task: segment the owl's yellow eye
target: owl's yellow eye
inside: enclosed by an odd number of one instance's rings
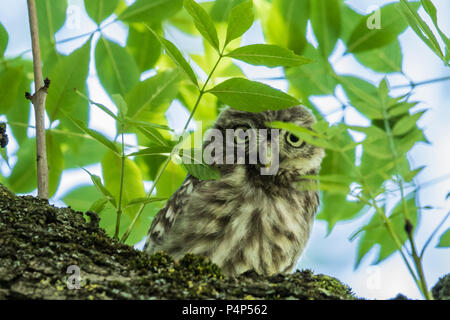
[[[295,135],[291,133],[287,133],[286,135],[286,139],[287,143],[294,147],[298,148],[302,147],[305,143],[304,141]]]
[[[235,128],[234,129],[234,138],[236,143],[239,144],[243,144],[247,143],[249,139],[249,135],[246,131],[250,128],[246,126],[239,126]]]

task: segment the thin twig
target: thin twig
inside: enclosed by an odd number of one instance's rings
[[[391,86],[391,89],[408,88],[415,88],[415,87],[438,82],[446,81],[450,80],[450,76],[445,76],[447,77],[443,77],[432,79],[427,80],[419,82],[412,82],[408,84],[401,85]]]
[[[27,0],[28,6],[29,19],[32,47],[34,71],[35,92],[33,96],[26,92],[26,98],[32,102],[35,111],[36,133],[36,149],[38,189],[38,197],[44,199],[48,199],[48,170],[45,135],[44,117],[45,109],[45,103],[47,95],[47,91],[50,81],[46,78],[45,85],[43,79],[42,70],[42,66],[39,41],[39,34],[36,5],[35,0]]]
[[[431,241],[448,218],[450,217],[450,210],[447,214],[438,225],[434,230],[427,240],[422,249],[420,254],[419,256],[421,260],[422,258],[426,249],[431,242]]]

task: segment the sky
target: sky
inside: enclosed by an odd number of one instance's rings
[[[373,249],[363,260],[358,269],[354,270],[357,242],[348,241],[349,236],[371,217],[365,215],[352,221],[338,223],[331,234],[327,236],[326,222],[316,220],[308,245],[298,264],[298,269],[308,268],[316,272],[334,276],[350,286],[361,297],[379,299],[392,298],[400,292],[412,298],[422,298],[398,253],[376,266],[372,265],[377,252]],[[450,202],[444,199],[450,188],[450,107],[450,81],[417,87],[411,99],[420,102],[416,109],[430,108],[417,125],[422,128],[431,145],[418,144],[409,152],[408,157],[414,167],[427,166],[416,178],[416,183],[421,185],[429,181],[438,181],[419,190],[420,205],[431,205],[436,208],[423,213],[416,239],[419,247],[423,245],[431,232],[450,209]],[[399,37],[403,54],[403,71],[415,82],[447,76],[450,72],[413,31],[409,29]],[[0,0],[0,21],[7,29],[10,37],[6,55],[12,57],[30,48],[29,29],[25,0]],[[69,0],[68,19],[56,35],[57,40],[63,39],[95,30],[97,26],[87,17],[81,0]],[[424,267],[426,278],[430,286],[434,285],[439,277],[450,271],[450,249],[435,248],[438,239],[434,238],[425,256]],[[361,76],[376,83],[383,76],[361,66],[351,55],[340,58],[345,49],[342,43],[338,43],[330,59],[337,73]],[[59,191],[51,201],[57,206],[64,206],[60,199],[74,187],[91,183],[89,177],[78,170],[69,170],[64,173]],[[90,98],[105,105],[114,111],[114,106],[96,77],[95,66],[91,62],[88,83]],[[201,40],[186,36],[172,29],[165,35],[186,53],[201,53]],[[104,133],[111,138],[115,136],[115,124],[96,109],[92,108],[89,126]],[[283,76],[282,68],[256,67],[237,63],[251,80]],[[178,130],[183,126],[189,115],[178,103],[173,103],[167,114],[170,126]],[[446,15],[450,10],[450,0],[432,0],[437,7],[438,21],[444,33],[450,34],[450,21]],[[115,23],[104,29],[104,35],[122,45],[126,43],[127,29],[120,23]],[[346,2],[364,15],[373,4],[379,6],[393,1],[385,0],[351,0]],[[257,21],[244,36],[242,44],[262,43],[264,40],[260,25]],[[340,106],[332,97],[314,97],[314,102],[325,115]],[[56,46],[61,53],[68,54],[83,44],[88,38],[82,38]],[[368,125],[368,121],[355,112],[347,111],[345,115],[346,122],[358,125]],[[282,90],[287,90],[287,81],[264,81],[269,84]],[[388,76],[391,85],[405,84],[404,78],[397,75]],[[335,113],[326,118],[331,124],[341,118],[341,113]],[[87,167],[90,172],[101,175],[100,165]],[[136,144],[134,136],[126,136],[126,142]],[[17,147],[11,143],[8,152],[12,155]],[[344,93],[338,87],[337,94],[345,100]],[[308,37],[314,42],[313,35],[309,27]],[[450,220],[441,229],[450,228]],[[150,76],[151,72],[143,75],[143,78]],[[28,134],[35,135],[31,129]]]

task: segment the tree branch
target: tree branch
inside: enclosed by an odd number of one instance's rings
[[[41,87],[44,82],[43,80],[39,39],[39,34],[36,5],[35,0],[27,0],[32,47],[34,74],[35,92],[33,96],[26,92],[25,96],[32,102],[35,111],[36,133],[36,149],[37,169],[38,191],[38,197],[44,199],[48,199],[48,169],[46,149],[44,118],[45,108],[45,103],[47,95],[47,90],[50,82],[47,78],[43,87]]]

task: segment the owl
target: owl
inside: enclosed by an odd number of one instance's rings
[[[293,134],[279,129],[278,135],[270,134],[272,130],[266,126],[268,122],[277,121],[288,122],[312,130],[312,124],[316,121],[312,113],[303,106],[296,106],[288,109],[255,113],[240,111],[229,108],[222,111],[212,128],[226,136],[227,129],[233,129],[237,132],[253,129],[258,138],[266,139],[267,145],[277,144],[277,171],[264,175],[261,169],[267,168],[267,163],[244,161],[235,152],[233,156],[235,161],[216,161],[212,164],[222,173],[219,180],[200,180],[189,174],[178,190],[174,193],[152,221],[144,249],[149,254],[159,251],[164,251],[176,259],[181,259],[187,252],[205,256],[220,267],[225,275],[236,276],[250,270],[262,275],[271,275],[277,273],[287,273],[292,271],[308,240],[315,213],[319,205],[319,198],[317,188],[301,188],[302,184],[311,184],[311,180],[303,179],[303,175],[317,175],[325,153],[322,148],[307,143]],[[243,137],[235,134],[233,143],[244,146],[244,157],[248,157],[251,150],[248,139],[249,135]],[[213,154],[215,160],[227,157],[226,152]],[[258,136],[260,132],[269,132],[263,137]],[[224,139],[223,143],[229,145],[229,139]],[[204,150],[208,147],[208,143],[204,143]]]

